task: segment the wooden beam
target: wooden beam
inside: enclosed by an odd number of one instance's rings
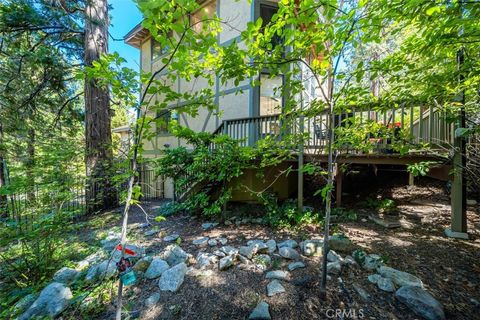
[[[337,164],[336,175],[335,182],[336,180],[336,207],[341,207],[342,203],[342,189],[343,177],[343,173],[341,169],[341,166]]]

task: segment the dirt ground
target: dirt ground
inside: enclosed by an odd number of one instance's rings
[[[320,258],[301,256],[307,268],[292,271],[290,281],[282,282],[287,292],[269,298],[266,293],[267,281],[263,271],[249,269],[243,270],[235,266],[225,271],[187,275],[181,288],[175,293],[159,291],[158,280],[142,280],[134,286],[125,289],[126,307],[141,319],[246,319],[258,302],[264,299],[270,306],[271,319],[419,319],[408,308],[396,300],[393,294],[381,291],[367,280],[367,276],[373,273],[358,267],[344,267],[339,277],[333,277],[328,284],[328,295],[326,300],[319,300]],[[338,224],[339,230],[347,235],[355,245],[369,253],[376,253],[386,258],[388,266],[414,274],[423,281],[427,290],[442,303],[447,319],[480,319],[480,217],[478,207],[468,207],[468,226],[471,240],[454,240],[444,236],[444,229],[449,226],[450,216],[449,200],[441,184],[426,180],[414,187],[394,186],[380,190],[375,193],[394,199],[400,210],[401,228],[387,229],[368,220],[369,212],[359,206],[353,195],[345,204],[358,212],[358,221]],[[205,221],[184,214],[173,216],[158,224],[163,235],[178,233],[182,240],[180,246],[195,257],[200,249],[192,244],[193,239],[202,236],[216,237],[221,236],[228,238],[228,244],[237,248],[251,239],[274,239],[278,242],[287,239],[301,240],[321,237],[321,232],[316,226],[309,226],[298,232],[273,230],[267,227],[253,224],[225,226],[221,224],[212,230],[204,231],[201,226]],[[168,245],[160,236],[148,237],[141,235],[138,242],[146,247],[146,254],[157,254]],[[160,302],[150,309],[144,305],[145,299],[154,292],[160,292]],[[368,302],[363,301],[353,288],[355,282],[372,296]],[[276,269],[286,270],[289,261],[272,255]],[[152,215],[158,213],[159,202],[147,202],[143,208]],[[135,209],[129,223],[144,222],[144,213]],[[344,317],[331,315],[338,309],[350,311]],[[101,319],[113,318],[113,304]],[[340,253],[344,257],[352,252]]]

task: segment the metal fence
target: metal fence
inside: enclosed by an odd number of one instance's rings
[[[13,223],[19,227],[28,229],[35,222],[37,218],[50,212],[67,211],[71,213],[72,217],[80,217],[86,213],[86,199],[85,190],[86,180],[83,178],[62,185],[56,182],[36,186],[29,190],[24,190],[20,192],[8,192],[4,194],[0,202],[0,217],[4,223]],[[139,169],[138,181],[143,195],[141,200],[154,200],[164,198],[165,183],[163,177],[157,177],[153,168],[143,164]],[[125,190],[127,184],[121,184],[118,188],[119,190]]]

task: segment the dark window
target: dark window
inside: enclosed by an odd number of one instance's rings
[[[151,52],[152,60],[155,60],[164,55],[168,50],[169,49],[168,46],[166,46],[162,47],[160,43],[156,40],[153,38],[151,38]]]
[[[264,4],[260,4],[260,16],[262,19],[262,26],[263,28],[271,21],[273,16],[278,10],[279,9],[275,6]]]
[[[266,27],[271,21],[273,16],[277,13],[278,9],[278,7],[273,5],[264,4],[260,4],[260,16],[262,19],[262,29]],[[281,38],[277,35],[275,34],[272,39],[271,44],[272,42],[272,47],[282,44]]]
[[[169,132],[168,128],[171,117],[171,112],[170,112],[161,111],[157,112],[157,120],[156,122],[157,134],[168,134]]]

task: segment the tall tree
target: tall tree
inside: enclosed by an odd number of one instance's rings
[[[95,79],[87,78],[85,82],[85,117],[86,161],[87,187],[86,196],[88,213],[93,213],[113,206],[116,202],[116,196],[111,179],[111,170],[113,154],[112,150],[111,117],[108,88],[100,86]],[[107,0],[90,0],[86,2],[85,13],[85,46],[84,59],[86,66],[90,66],[104,54],[108,53],[108,27],[109,21]]]

